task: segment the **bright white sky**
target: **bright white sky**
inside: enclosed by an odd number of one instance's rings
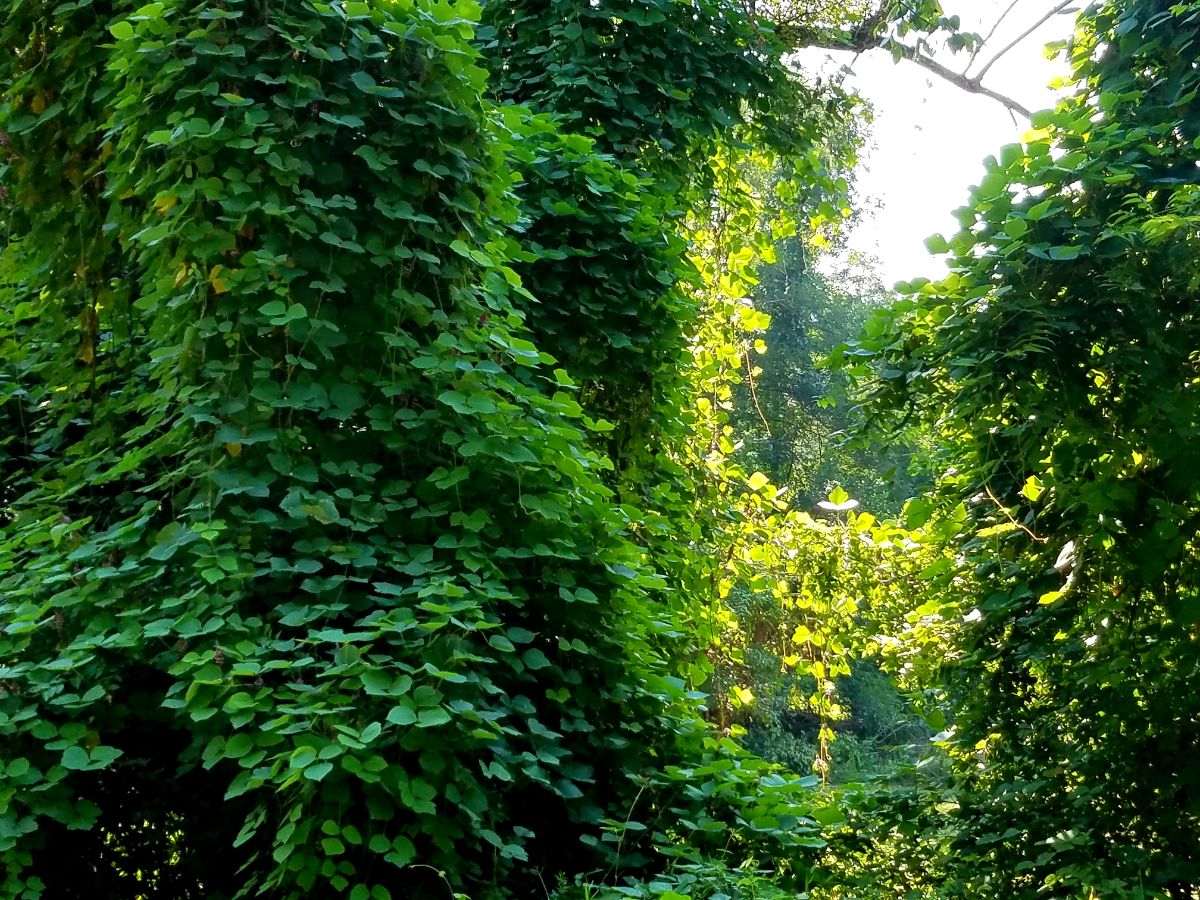
[[[894,62],[888,53],[874,50],[855,59],[852,54],[810,53],[801,65],[828,73],[843,65],[851,65],[854,73],[846,83],[872,101],[876,112],[865,160],[858,174],[859,203],[867,209],[862,222],[848,237],[849,248],[878,258],[878,274],[886,285],[920,276],[937,276],[945,271],[943,260],[929,256],[922,241],[933,233],[953,234],[959,228],[951,213],[966,202],[969,188],[982,178],[984,157],[997,153],[1003,145],[1019,141],[1030,125],[1018,116],[1016,124],[1005,108],[992,99],[967,93],[908,61]],[[1072,32],[1075,7],[1070,7],[1002,57],[987,73],[984,84],[1034,110],[1053,105],[1054,93],[1046,85],[1068,71],[1061,59],[1047,60],[1042,49],[1047,42],[1065,38]],[[980,54],[975,69],[1055,6],[1054,0],[1018,0],[1002,26]],[[959,14],[964,30],[985,34],[1012,0],[943,0],[947,15]],[[961,72],[969,56],[942,48],[935,56],[947,66]]]

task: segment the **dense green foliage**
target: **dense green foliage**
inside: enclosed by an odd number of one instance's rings
[[[597,4],[571,16],[553,4],[476,7],[465,3],[68,2],[56,6],[13,0],[3,22],[3,361],[2,767],[0,833],[9,896],[439,896],[452,887],[483,896],[526,896],[578,878],[607,881],[672,868],[663,884],[749,882],[759,859],[786,885],[802,883],[814,837],[807,788],[709,736],[688,686],[709,668],[694,624],[707,615],[723,532],[711,511],[731,508],[731,474],[704,448],[723,413],[704,397],[735,379],[741,275],[768,239],[749,227],[726,160],[755,146],[785,151],[819,191],[820,121],[836,107],[806,102],[766,31],[732,3]],[[730,227],[695,239],[709,261],[689,262],[682,238],[719,201]]]
[[[814,270],[809,258],[816,254],[794,239],[779,248],[777,263],[763,268],[756,292],[756,306],[771,317],[764,339],[766,352],[755,359],[757,373],[742,389],[737,426],[748,461],[791,489],[794,503],[812,509],[832,488],[840,486],[876,515],[895,516],[919,486],[909,473],[913,463],[911,450],[903,446],[850,446],[845,437],[857,421],[846,398],[848,378],[840,371],[831,371],[824,361],[834,349],[857,337],[878,309],[894,299],[865,267],[848,267],[830,276]]]
[[[930,734],[877,664],[871,638],[875,607],[906,607],[924,586],[914,576],[921,553],[894,553],[896,543],[912,544],[916,534],[905,534],[878,519],[895,516],[916,488],[909,447],[851,446],[846,439],[856,420],[846,396],[850,378],[825,364],[831,351],[858,335],[878,309],[895,298],[881,286],[868,261],[852,254],[835,265],[827,234],[798,234],[776,242],[773,262],[760,267],[753,293],[755,308],[771,317],[765,331],[748,354],[747,374],[736,387],[731,425],[739,446],[734,456],[749,470],[764,473],[793,508],[810,512],[814,518],[789,520],[784,544],[790,556],[787,590],[770,591],[743,584],[731,592],[729,606],[734,618],[724,638],[729,645],[712,685],[719,691],[737,685],[754,699],[729,711],[737,727],[747,730],[742,743],[757,753],[801,773],[815,767],[834,783],[880,775],[899,759],[911,759]],[[848,506],[870,510],[869,514],[850,515],[845,528],[839,526]],[[832,677],[813,677],[814,661]],[[803,195],[791,200],[802,209],[809,203]],[[846,146],[855,146],[853,132],[844,135]]]
[[[1090,7],[1068,52],[1077,91],[998,156],[960,214],[961,233],[929,244],[954,256],[945,281],[907,285],[898,304],[869,277],[817,274],[811,257],[848,210],[860,108],[835,85],[803,81],[783,63],[797,43],[903,46],[918,33],[976,47],[937,3],[745,4],[728,0],[156,0],[5,0],[0,35],[0,898],[659,898],[1195,898],[1200,890],[1200,772],[1194,763],[1200,707],[1197,317],[1199,3],[1113,0]],[[874,428],[846,446],[851,381]]]
[[[966,512],[964,535],[952,542],[962,568],[945,576],[944,643],[928,652],[942,663],[956,716],[947,745],[958,775],[952,844],[941,860],[941,891],[955,897],[1195,896],[1200,880],[1200,773],[1195,760],[1200,680],[1196,553],[1200,492],[1194,435],[1200,423],[1196,394],[1196,175],[1200,152],[1193,108],[1200,85],[1195,64],[1200,4],[1118,0],[1089,9],[1069,50],[1077,93],[1039,117],[1027,143],[1004,148],[960,215],[963,231],[930,247],[952,253],[952,275],[938,284],[914,283],[879,337],[862,344],[877,360],[870,407],[919,417],[939,432],[947,466],[935,505]]]

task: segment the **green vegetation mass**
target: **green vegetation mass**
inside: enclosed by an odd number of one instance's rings
[[[0,899],[697,900],[1200,897],[1200,408],[1200,266],[1200,1],[1107,0],[1084,9],[1066,46],[1073,92],[995,156],[958,216],[962,231],[928,244],[951,259],[947,278],[884,289],[865,260],[830,261],[856,205],[852,175],[870,115],[860,97],[792,65],[798,48],[879,46],[912,60],[935,42],[974,55],[984,43],[932,0],[819,4],[722,0],[0,0]]]

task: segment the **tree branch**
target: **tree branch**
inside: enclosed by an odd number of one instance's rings
[[[903,44],[889,37],[885,27],[893,6],[885,2],[853,28],[839,32],[821,31],[776,20],[777,33],[797,49],[815,48],[860,54],[870,49],[885,49],[923,68],[962,90],[989,98],[1001,104],[1011,113],[1031,118],[1031,111],[1020,102],[985,85],[982,80],[995,63],[1028,38],[1050,19],[1070,6],[1076,0],[1061,0],[1018,36],[1000,49],[973,76],[970,71],[984,47],[995,35],[1000,25],[1018,4],[1020,0],[1011,0],[995,22],[985,38],[975,47],[963,71],[959,72],[941,63],[922,50],[920,40],[916,47]]]
[[[1012,1],[995,21],[987,35],[976,45],[971,54],[966,68],[964,74],[968,73],[970,68],[975,62],[979,54],[992,38],[1001,25],[1021,0],[1010,0]]]
[[[904,57],[914,63],[936,74],[941,78],[967,92],[981,95],[997,101],[1011,111],[1029,119],[1032,115],[1029,109],[1014,99],[991,89],[984,85],[981,80],[986,68],[977,75],[972,77],[955,71],[914,49],[901,45]]]
[[[1059,14],[1075,0],[1062,0],[1020,35],[995,54],[974,77],[975,81],[981,79],[994,64],[1004,55],[1023,41],[1055,15]]]
[[[958,72],[938,62],[915,48],[901,44],[894,44],[889,47],[880,36],[870,36],[869,39],[850,42],[844,42],[819,38],[806,41],[802,46],[828,50],[860,53],[873,49],[887,49],[898,48],[903,58],[935,74],[942,79],[966,92],[988,97],[1027,119],[1031,117],[1031,111],[1017,100],[985,86],[981,80],[982,74],[970,76]]]

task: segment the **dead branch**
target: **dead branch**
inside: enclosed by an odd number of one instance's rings
[[[991,58],[973,78],[981,80],[987,72],[1000,58],[1027,38],[1054,16],[1059,14],[1075,0],[1062,0],[1014,40],[1004,47]]]
[[[889,37],[886,32],[888,4],[883,4],[851,31],[832,33],[807,29],[793,22],[777,22],[778,33],[797,49],[815,48],[859,54],[874,49],[887,50],[923,68],[965,92],[981,95],[1001,104],[1012,113],[1028,119],[1032,115],[1030,109],[1016,99],[984,85],[983,78],[996,62],[1027,38],[1054,16],[1062,12],[1076,0],[1061,0],[1017,37],[991,56],[976,74],[969,71],[986,45],[995,35],[1000,24],[1012,11],[1019,0],[1012,0],[994,24],[986,36],[973,50],[964,71],[957,71],[938,61],[919,47],[902,44]]]
[[[992,89],[983,84],[979,76],[969,76],[951,69],[915,48],[904,45],[895,44],[891,46],[900,48],[901,57],[926,69],[951,84],[967,92],[987,97],[1004,105],[1007,109],[1028,119],[1032,112],[1024,105],[1015,99]],[[804,46],[837,51],[860,53],[873,49],[890,49],[879,36],[864,46],[853,43],[825,40],[815,40],[807,42]]]

